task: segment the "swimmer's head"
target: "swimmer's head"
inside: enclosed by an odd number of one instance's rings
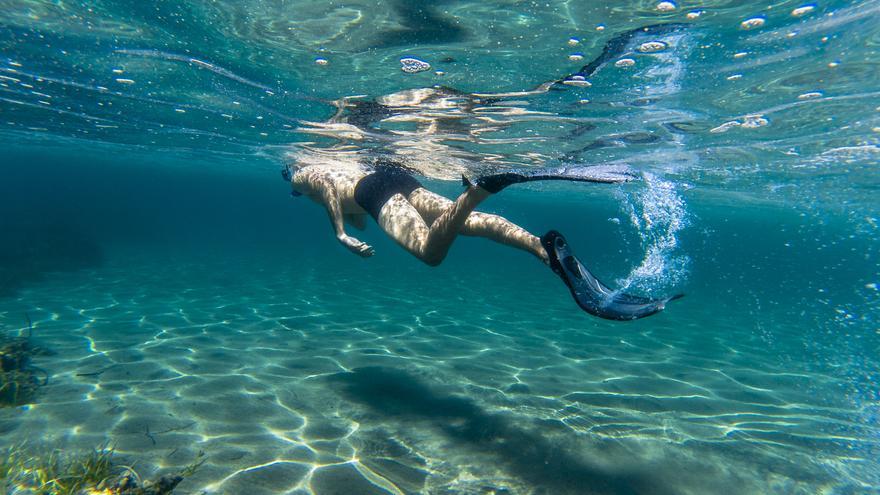
[[[282,167],[281,171],[281,175],[285,182],[292,182],[293,176],[299,168],[295,163],[289,163]],[[302,194],[294,189],[290,192],[292,196],[296,197]]]
[[[289,183],[292,179],[293,175],[303,166],[294,161],[290,161],[282,166],[281,173],[282,179]]]
[[[281,172],[281,177],[282,177],[284,181],[289,182],[292,180],[293,172],[294,174],[295,170],[293,170],[293,165],[286,165],[282,167]]]

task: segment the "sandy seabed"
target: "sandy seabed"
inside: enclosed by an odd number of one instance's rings
[[[99,268],[59,274],[0,301],[0,322],[8,329],[22,328],[25,311],[34,321],[35,341],[55,352],[34,362],[52,376],[32,406],[0,410],[0,440],[6,445],[33,439],[68,450],[91,448],[108,441],[116,447],[118,458],[148,475],[183,467],[204,451],[208,461],[178,488],[178,493],[269,494],[528,494],[721,493],[735,485],[738,493],[857,493],[869,485],[856,474],[872,460],[858,454],[876,447],[867,431],[860,437],[859,412],[828,400],[822,391],[843,386],[836,378],[795,369],[760,338],[685,300],[645,324],[611,324],[579,314],[560,284],[557,290],[531,290],[528,280],[536,274],[466,273],[453,270],[430,270],[432,280],[392,273],[349,273],[330,278],[322,268],[235,266],[208,258],[199,263],[109,262]]]

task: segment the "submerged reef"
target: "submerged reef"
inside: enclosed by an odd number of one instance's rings
[[[38,388],[48,383],[48,374],[31,364],[31,357],[35,355],[48,354],[47,350],[32,344],[31,338],[32,330],[29,320],[28,325],[29,330],[27,336],[20,336],[10,337],[0,331],[0,407],[13,407],[27,404],[32,402]]]
[[[193,474],[205,461],[204,454],[200,453],[196,461],[174,474],[162,476],[154,480],[144,480],[130,467],[115,463],[113,449],[105,445],[88,452],[66,455],[57,450],[41,455],[34,455],[26,443],[9,448],[0,458],[0,486],[4,493],[16,493],[32,495],[170,495],[183,479]]]

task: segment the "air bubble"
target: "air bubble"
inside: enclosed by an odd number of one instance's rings
[[[661,2],[656,5],[656,9],[659,11],[664,12],[674,11],[677,7],[674,2],[664,1],[662,2]]]
[[[580,42],[581,41],[577,38],[572,37],[567,42],[569,46],[577,46]]]
[[[401,66],[401,70],[406,73],[416,73],[424,71],[430,70],[431,67],[429,63],[423,61],[415,58],[408,57],[400,59]]]
[[[804,93],[796,97],[800,100],[804,100],[822,97],[823,93],[816,91],[818,92],[812,92]]]
[[[749,115],[745,116],[741,125],[745,128],[755,128],[762,127],[768,125],[769,121],[761,115]]]
[[[638,50],[643,53],[653,53],[665,50],[668,46],[667,44],[661,41],[652,41],[643,43],[638,47]]]
[[[329,64],[329,62],[327,59],[321,58],[316,58],[315,61],[316,64],[321,66],[325,66]]]
[[[815,5],[809,4],[810,5],[805,5],[795,9],[791,13],[792,16],[799,17],[805,15],[809,13],[815,9]]]
[[[614,63],[615,67],[623,68],[624,67],[630,67],[634,65],[635,65],[635,60],[630,58],[626,58],[618,60]]]
[[[584,57],[583,54],[579,53],[575,53],[568,56],[569,60],[574,61],[579,61],[583,60]]]
[[[587,81],[585,77],[581,75],[574,75],[563,81],[563,84],[571,86],[582,87],[590,87],[592,84],[588,81]]]
[[[762,17],[755,17],[746,20],[741,23],[741,27],[744,29],[752,29],[759,28],[765,24],[765,19]]]
[[[686,14],[686,18],[690,20],[694,20],[698,18],[702,15],[703,11],[697,10],[698,11],[693,11],[689,12]]]

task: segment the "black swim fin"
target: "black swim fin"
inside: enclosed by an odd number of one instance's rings
[[[573,165],[547,168],[527,169],[517,169],[506,172],[476,178],[476,184],[491,193],[496,193],[508,186],[513,184],[536,181],[557,180],[602,183],[615,183],[628,182],[639,178],[627,165],[599,165],[591,166]]]
[[[654,314],[664,309],[667,302],[682,297],[681,295],[660,299],[651,299],[613,291],[588,271],[574,255],[561,234],[552,230],[541,237],[541,242],[549,257],[551,269],[565,282],[579,306],[585,311],[597,317],[613,320],[633,320]]]

